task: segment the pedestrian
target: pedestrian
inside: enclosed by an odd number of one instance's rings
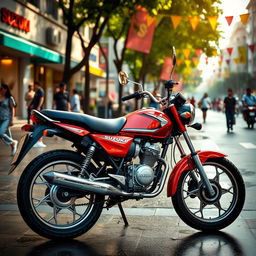
[[[227,131],[229,134],[230,130],[233,131],[233,125],[235,124],[235,120],[236,104],[236,100],[234,96],[233,97],[233,92],[231,88],[229,88],[227,97],[225,97],[224,102],[224,107],[226,118],[227,127]]]
[[[59,90],[58,92],[54,94],[53,103],[53,108],[57,109],[55,110],[70,111],[70,104],[69,95],[67,91],[66,90],[66,84],[62,82],[62,83],[59,84]]]
[[[150,99],[149,107],[152,107],[156,109],[159,109],[159,104],[158,104],[155,102],[151,100]],[[160,95],[158,91],[158,88],[155,88],[152,93],[153,96],[157,99],[159,99]]]
[[[207,110],[211,108],[211,101],[207,93],[206,92],[203,96],[203,97],[200,102],[201,102],[201,108],[203,115],[203,121],[205,124],[207,115]]]
[[[44,91],[42,87],[41,86],[40,82],[35,82],[34,85],[35,92],[34,97],[32,101],[29,106],[29,109],[32,110],[36,110],[41,111],[43,109],[44,97]],[[46,146],[43,142],[41,137],[36,144],[35,143],[34,147],[46,147]]]
[[[242,97],[242,102],[244,107],[251,106],[256,106],[256,97],[253,93],[252,95],[252,91],[251,88],[247,88],[246,91],[246,95],[245,93]]]
[[[29,107],[34,97],[35,93],[33,85],[28,85],[28,90],[25,95],[25,99],[27,108],[27,123],[30,124],[30,118],[31,112],[31,108]]]
[[[0,89],[0,137],[3,142],[7,145],[11,145],[11,155],[14,155],[17,149],[18,140],[14,140],[9,136],[6,133],[8,129],[8,127],[13,125],[13,121],[15,113],[15,107],[12,99],[11,98],[12,96],[9,88],[8,85],[2,83]]]
[[[80,97],[77,90],[75,89],[73,89],[73,95],[71,99],[70,106],[71,104],[71,111],[76,112],[78,112],[79,113],[81,108],[80,105]]]

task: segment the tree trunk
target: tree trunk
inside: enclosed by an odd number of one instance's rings
[[[84,113],[89,114],[90,98],[90,77],[89,62],[89,58],[87,58],[85,65],[86,70],[85,71],[85,85],[84,98],[84,102],[83,100],[84,104],[83,105]]]

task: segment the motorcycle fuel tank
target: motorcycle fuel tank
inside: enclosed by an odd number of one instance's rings
[[[146,108],[148,109],[144,109],[136,111],[127,115],[126,116],[127,121],[125,125],[120,132],[121,135],[140,136],[148,136],[156,138],[164,138],[169,135],[171,131],[173,126],[171,121],[170,120],[167,115],[160,111],[152,108]]]

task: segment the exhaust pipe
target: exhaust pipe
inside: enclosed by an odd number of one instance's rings
[[[97,194],[120,196],[128,197],[136,199],[148,198],[152,198],[160,194],[162,191],[168,174],[169,168],[165,160],[160,158],[159,161],[161,161],[165,168],[163,176],[161,180],[160,185],[158,189],[152,193],[128,193],[120,189],[109,184],[97,181],[93,181],[91,180],[62,173],[52,171],[44,174],[43,176],[47,182],[54,185],[58,185],[70,189],[77,190],[85,192],[89,192]]]
[[[71,189],[82,191],[87,191],[92,193],[99,194],[118,196],[128,196],[138,198],[142,198],[141,194],[137,193],[128,193],[121,190],[109,184],[104,183],[95,181],[91,181],[91,180],[73,176],[70,175],[52,171],[43,175],[46,181],[50,183],[50,184],[57,185]]]

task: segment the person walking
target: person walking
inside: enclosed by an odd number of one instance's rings
[[[31,108],[29,107],[34,97],[35,93],[33,85],[28,85],[28,90],[25,95],[25,99],[27,108],[27,123],[30,124],[30,118],[31,112]]]
[[[194,96],[192,96],[191,100],[190,98],[190,102],[195,108],[196,102]]]
[[[66,90],[66,84],[64,83],[60,83],[59,87],[59,91],[58,92],[54,94],[53,103],[53,108],[57,109],[55,110],[70,111],[70,104],[69,95],[67,91]]]
[[[234,96],[233,98],[233,92],[231,88],[229,88],[227,97],[225,97],[224,102],[224,108],[226,117],[227,127],[227,131],[229,134],[230,130],[233,131],[233,125],[235,124],[235,120],[236,104],[236,100]]]
[[[13,125],[13,121],[15,113],[15,107],[11,98],[12,96],[9,88],[8,85],[2,83],[0,87],[0,139],[7,145],[11,146],[11,154],[12,156],[16,153],[18,141],[13,139],[9,136],[7,134],[8,127]]]
[[[80,104],[80,97],[77,90],[75,89],[73,89],[73,95],[71,99],[70,105],[71,109],[71,111],[79,113],[81,109]]]
[[[35,92],[34,97],[32,101],[29,106],[29,109],[32,110],[34,109],[35,110],[41,111],[43,107],[44,99],[44,91],[42,87],[41,86],[40,82],[35,82],[34,84]],[[38,142],[32,147],[45,147],[47,146],[43,143],[42,138],[38,140]]]
[[[211,108],[211,101],[207,93],[206,92],[203,96],[203,98],[201,100],[201,108],[203,115],[203,121],[205,124],[207,115],[207,110]]]

